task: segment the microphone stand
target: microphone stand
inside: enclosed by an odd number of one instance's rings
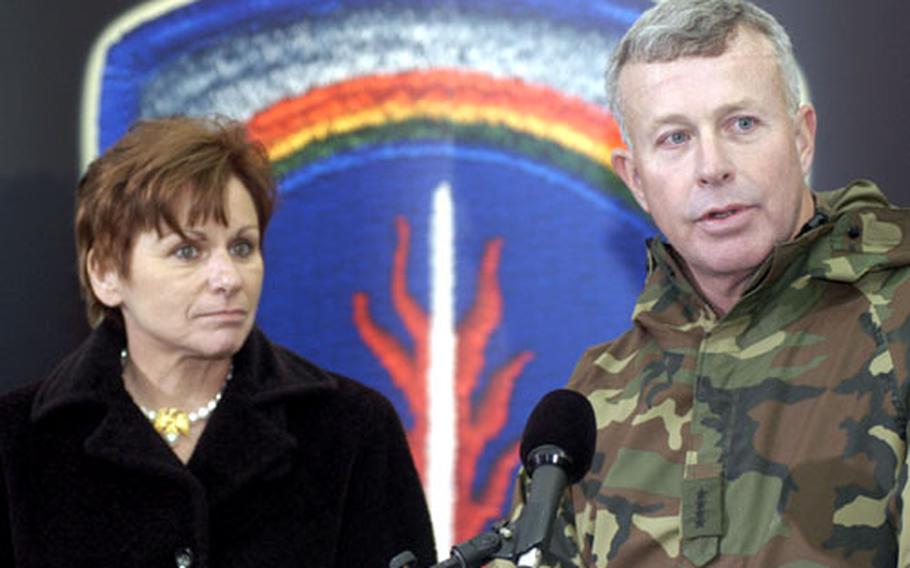
[[[434,565],[430,568],[480,568],[492,559],[504,559],[515,563],[518,568],[535,568],[540,565],[543,549],[550,541],[557,503],[568,482],[564,468],[566,464],[571,462],[562,449],[551,445],[543,445],[533,450],[528,457],[526,466],[531,473],[531,491],[516,523],[499,522],[490,530],[452,547],[450,558]],[[413,554],[406,552],[394,557],[389,568],[418,568]]]
[[[513,523],[498,522],[493,528],[451,548],[451,554],[450,558],[434,565],[430,568],[479,568],[493,559],[503,559],[515,561],[517,544],[515,528]],[[417,568],[416,559],[408,550],[391,559],[388,568]]]

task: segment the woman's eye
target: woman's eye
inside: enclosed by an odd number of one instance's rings
[[[199,250],[195,245],[191,244],[183,244],[174,251],[174,255],[181,260],[193,260],[199,256]]]
[[[240,241],[233,244],[231,248],[231,254],[241,258],[245,258],[249,256],[253,253],[254,249],[253,245],[247,241]]]

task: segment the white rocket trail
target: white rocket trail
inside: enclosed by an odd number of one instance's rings
[[[431,305],[429,366],[427,383],[428,397],[427,473],[426,477],[428,502],[433,520],[437,550],[444,556],[453,543],[455,490],[455,462],[457,442],[457,418],[455,404],[455,361],[456,347],[454,294],[455,290],[455,242],[454,213],[450,185],[443,181],[434,192],[430,236],[430,301]]]

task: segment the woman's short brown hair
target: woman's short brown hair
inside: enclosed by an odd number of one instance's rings
[[[75,209],[75,237],[80,283],[90,325],[97,326],[108,314],[121,318],[119,311],[103,305],[93,292],[88,275],[89,254],[102,270],[116,270],[127,279],[134,236],[153,227],[160,233],[165,226],[178,233],[183,234],[177,214],[185,199],[189,200],[189,224],[204,222],[211,218],[226,225],[225,189],[230,176],[235,176],[248,190],[256,209],[262,238],[272,213],[276,192],[268,157],[260,143],[250,140],[242,123],[226,119],[174,117],[140,120],[131,127],[125,135],[89,165],[78,186]]]

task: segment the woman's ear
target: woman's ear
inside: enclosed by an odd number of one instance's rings
[[[102,304],[110,308],[114,308],[120,306],[122,302],[121,287],[121,278],[118,272],[111,267],[102,266],[94,253],[94,250],[90,250],[87,256],[86,263],[86,267],[89,279],[90,285],[94,294]]]

